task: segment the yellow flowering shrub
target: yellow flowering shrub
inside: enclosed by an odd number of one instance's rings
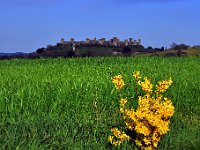
[[[136,110],[132,108],[127,108],[126,105],[128,102],[127,98],[121,98],[119,102],[121,114],[126,126],[126,131],[130,131],[126,133],[115,128],[111,129],[112,134],[108,139],[111,144],[116,145],[121,145],[124,141],[131,140],[135,142],[137,146],[144,150],[152,150],[156,148],[158,144],[161,139],[161,137],[169,131],[170,117],[172,117],[174,113],[174,107],[171,101],[166,97],[162,95],[170,86],[172,83],[171,77],[168,81],[160,81],[153,92],[153,85],[151,82],[151,80],[146,77],[142,79],[139,71],[134,71],[133,76],[136,82],[136,86],[139,86],[146,93],[142,96],[138,96],[138,106]],[[114,77],[112,81],[115,86],[117,90],[121,90],[124,86],[124,82],[122,78],[122,74]],[[136,133],[134,137],[129,132]]]
[[[119,90],[125,85],[123,79],[122,80],[122,75],[119,75],[115,76],[112,80],[112,81],[114,84],[117,90]]]

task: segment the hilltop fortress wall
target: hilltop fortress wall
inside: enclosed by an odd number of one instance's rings
[[[126,39],[123,41],[122,41],[116,37],[111,38],[113,39],[107,40],[105,39],[107,38],[102,38],[98,40],[96,38],[92,39],[86,38],[85,41],[75,41],[75,39],[73,38],[70,39],[70,41],[65,41],[64,38],[61,38],[60,44],[67,45],[73,45],[86,46],[90,46],[99,45],[111,47],[118,47],[131,46],[142,45],[141,43],[141,39],[135,40],[133,40],[133,38]]]

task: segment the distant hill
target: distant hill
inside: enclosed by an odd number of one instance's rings
[[[1,56],[15,56],[22,55],[26,55],[26,53],[21,52],[9,53],[5,53],[1,52],[0,55]]]
[[[86,57],[107,56],[159,56],[164,57],[179,56],[177,57],[184,56],[200,56],[200,46],[194,47],[190,47],[186,49],[174,50],[166,50],[155,48],[154,49],[150,47],[146,48],[142,47],[143,46],[137,47],[109,47],[96,45],[92,46],[77,46],[75,51],[65,45],[57,45],[49,47],[37,49],[35,52],[29,53],[18,52],[14,53],[5,53],[1,52],[0,55],[0,60],[7,59],[31,59],[49,57],[54,58],[61,57],[65,58],[74,57]]]
[[[200,47],[193,47],[195,48],[190,48],[182,50],[168,50],[160,52],[150,53],[139,53],[136,55],[143,56],[162,56],[166,57],[175,56],[200,56]]]

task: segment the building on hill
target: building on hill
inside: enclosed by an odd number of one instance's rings
[[[116,47],[129,46],[133,47],[134,46],[138,45],[142,45],[141,43],[141,39],[138,39],[138,42],[135,38],[133,41],[133,38],[125,39],[124,41],[120,41],[122,40],[118,39],[118,37],[114,37],[111,39],[107,41],[106,38],[102,38],[98,40],[96,38],[96,36],[94,39],[86,38],[85,41],[75,41],[75,39],[74,38],[70,38],[70,41],[65,41],[64,38],[61,38],[60,44],[65,45],[70,45],[75,44],[81,46],[87,45],[92,46],[96,45]]]

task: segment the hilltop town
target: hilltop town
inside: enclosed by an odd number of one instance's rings
[[[137,40],[133,40],[133,38],[126,39],[123,41],[122,41],[118,38],[117,37],[113,37],[113,38],[107,41],[106,38],[102,38],[98,40],[96,38],[92,39],[86,38],[86,40],[84,41],[75,41],[75,39],[73,38],[70,39],[70,41],[65,41],[62,37],[60,43],[63,44],[74,44],[80,46],[84,46],[88,45],[95,46],[93,45],[109,46],[121,47],[124,46],[132,46],[141,45],[141,39],[138,39],[138,42]]]
[[[94,39],[86,38],[85,41],[75,41],[75,39],[73,38],[70,39],[70,41],[65,41],[64,37],[63,39],[62,37],[60,43],[61,45],[65,45],[67,46],[71,45],[73,51],[75,51],[76,47],[85,47],[83,46],[90,47],[100,46],[103,47],[128,47],[126,46],[133,47],[139,47],[143,49],[144,48],[141,44],[141,39],[138,39],[138,42],[137,40],[133,40],[133,38],[126,39],[123,41],[122,41],[117,37],[113,37],[112,39],[108,40],[105,39],[107,38],[102,38],[97,40],[96,37]]]
[[[178,44],[172,43],[171,48],[167,50],[163,47],[159,48],[153,48],[150,46],[146,48],[142,45],[141,40],[140,38],[136,40],[137,39],[130,38],[123,40],[121,40],[117,37],[113,37],[112,39],[106,40],[106,38],[102,38],[98,39],[96,38],[90,39],[88,38],[84,39],[86,40],[78,41],[73,38],[71,38],[67,41],[63,38],[61,38],[59,42],[58,42],[54,45],[48,45],[45,47],[39,48],[34,52],[28,54],[22,53],[17,53],[12,55],[8,54],[1,54],[0,59],[22,58],[30,58],[53,57],[51,58],[58,57],[86,57],[107,56],[130,56],[143,55],[170,56],[183,56],[191,54],[193,55],[199,55],[195,50],[200,48],[194,46],[192,50],[189,51],[184,51],[182,50],[187,50],[190,46],[183,44]],[[193,50],[196,52],[192,53],[191,53],[192,51]],[[170,49],[174,50],[176,51],[170,51]]]
[[[36,53],[42,55],[58,55],[58,53],[60,53],[59,55],[67,55],[67,57],[76,56],[80,57],[89,56],[105,56],[116,55],[120,55],[125,52],[130,54],[135,51],[141,51],[145,49],[143,45],[141,43],[141,39],[136,40],[136,39],[131,38],[123,40],[124,41],[121,40],[117,37],[113,37],[112,39],[108,40],[105,39],[107,38],[99,38],[101,39],[93,38],[94,39],[86,38],[87,39],[81,41],[77,41],[73,38],[70,38],[67,42],[63,37],[55,46],[49,45],[45,48],[40,48],[36,50]]]

